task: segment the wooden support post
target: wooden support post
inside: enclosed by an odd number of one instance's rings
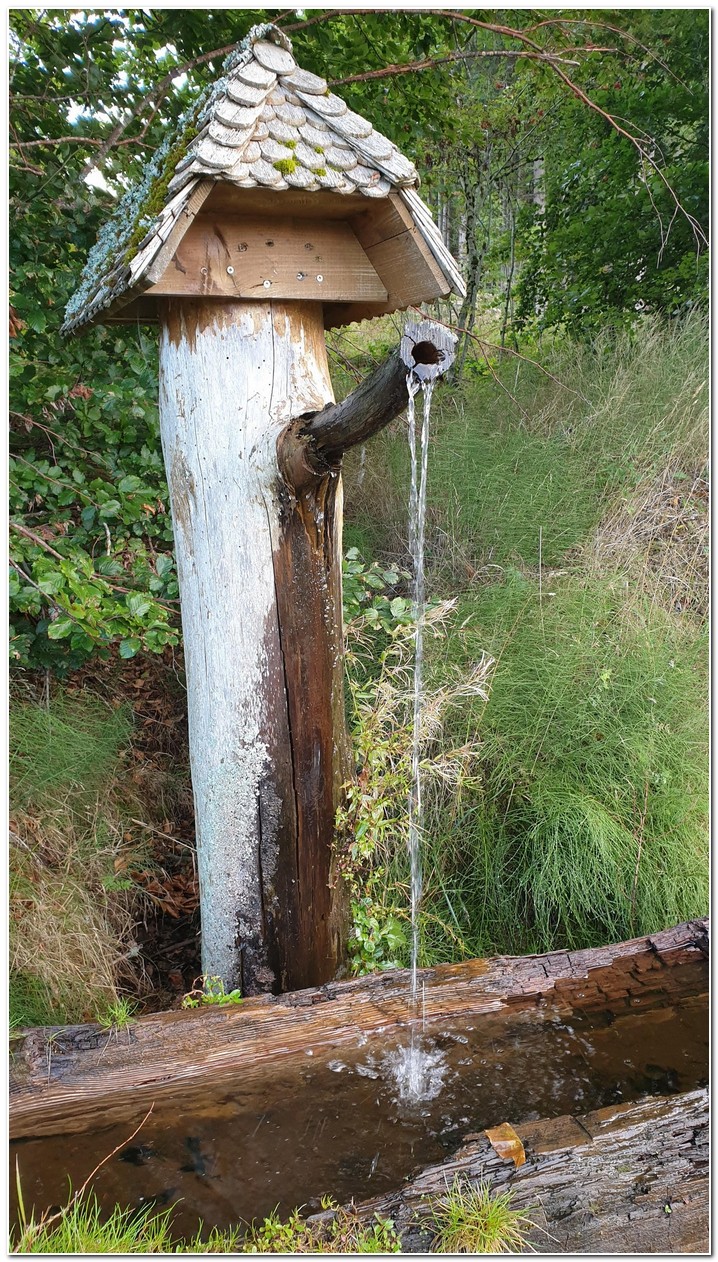
[[[383,426],[405,406],[407,361],[392,356],[388,396],[381,371],[369,392],[361,389],[336,409],[328,371],[321,306],[315,303],[168,299],[163,310],[160,344],[160,407],[162,440],[172,506],[181,595],[200,884],[203,970],[248,994],[318,985],[333,977],[345,947],[342,893],[331,869],[335,812],[350,769],[343,704],[340,451]],[[403,349],[409,364],[444,365],[428,341],[414,357],[411,338]]]

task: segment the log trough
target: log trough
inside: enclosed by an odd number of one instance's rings
[[[708,921],[696,921],[615,946],[513,958],[500,957],[420,970],[424,1007],[421,1037],[437,1069],[424,1101],[402,1101],[396,1070],[410,1033],[407,973],[394,971],[278,996],[255,996],[236,1006],[155,1014],[109,1033],[93,1025],[25,1031],[13,1040],[10,1079],[10,1130],[23,1177],[23,1194],[40,1209],[63,1198],[68,1170],[75,1188],[117,1146],[94,1180],[99,1198],[106,1204],[181,1201],[177,1223],[189,1232],[200,1219],[220,1226],[302,1204],[310,1211],[323,1193],[358,1202],[360,1215],[386,1214],[397,1222],[407,1251],[427,1249],[418,1207],[445,1190],[457,1173],[516,1191],[516,1204],[537,1207],[534,1247],[541,1251],[695,1251],[707,1247],[706,1090]],[[510,1121],[525,1145],[527,1160],[519,1169],[496,1156],[483,1130]],[[151,1108],[138,1139],[128,1139]]]

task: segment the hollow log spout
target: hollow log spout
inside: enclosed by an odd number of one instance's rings
[[[185,300],[165,304],[160,342],[160,410],[162,441],[172,506],[182,609],[202,923],[202,968],[247,994],[320,985],[333,977],[344,953],[346,916],[341,888],[332,871],[332,837],[342,787],[350,773],[349,746],[344,722],[341,574],[342,495],[340,469],[342,451],[377,431],[405,408],[407,371],[427,380],[447,370],[453,356],[453,338],[438,325],[408,325],[400,348],[342,404],[333,403],[319,303]]]

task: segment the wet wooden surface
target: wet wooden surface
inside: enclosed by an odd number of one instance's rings
[[[256,996],[235,1007],[166,1012],[143,1017],[125,1030],[109,1032],[93,1025],[32,1030],[12,1040],[10,1082],[10,1131],[13,1138],[87,1130],[125,1118],[176,1090],[178,1084],[204,1080],[216,1083],[224,1074],[260,1075],[308,1049],[327,1051],[353,1045],[358,1035],[395,1031],[408,1024],[408,972],[398,970],[278,996]],[[708,955],[708,921],[702,919],[625,943],[590,950],[521,957],[499,957],[419,970],[419,988],[424,990],[427,1030],[435,1033],[451,1018],[511,1014],[549,1003],[559,1014],[598,1010],[625,1016],[686,999],[686,970],[675,966],[696,963],[690,972],[696,994],[705,991],[705,971],[697,965]]]
[[[518,1168],[497,1156],[485,1135],[471,1139],[448,1160],[425,1169],[399,1190],[361,1203],[356,1210],[363,1221],[371,1221],[375,1214],[392,1219],[402,1237],[402,1252],[429,1252],[433,1233],[426,1220],[430,1203],[443,1196],[457,1177],[466,1185],[487,1184],[493,1194],[512,1190],[512,1208],[524,1211],[535,1225],[527,1237],[531,1253],[646,1253],[650,1254],[707,1253],[709,1247],[708,1092],[701,1089],[670,1097],[654,1097],[635,1104],[614,1105],[574,1117],[566,1116],[514,1125],[526,1151],[526,1163]]]

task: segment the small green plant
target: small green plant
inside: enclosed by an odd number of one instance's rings
[[[138,1210],[115,1206],[109,1215],[104,1214],[94,1193],[88,1191],[89,1178],[69,1199],[64,1206],[52,1213],[45,1211],[36,1219],[34,1210],[28,1214],[25,1204],[17,1158],[15,1177],[18,1227],[10,1232],[9,1249],[12,1253],[78,1254],[115,1253],[159,1253],[172,1251],[172,1242],[169,1232],[170,1209],[159,1215],[151,1215],[151,1206]]]
[[[315,1223],[302,1219],[298,1210],[293,1211],[285,1222],[275,1212],[267,1217],[258,1225],[252,1224],[242,1246],[245,1253],[318,1253],[341,1254],[370,1253],[401,1253],[401,1243],[391,1220],[378,1218],[368,1224],[363,1224],[351,1210],[338,1207],[330,1197],[322,1199],[322,1209],[332,1214]]]
[[[138,1004],[126,998],[119,998],[109,1003],[106,1009],[97,1015],[97,1020],[101,1027],[108,1030],[116,1030],[125,1029],[133,1023]]]
[[[532,1251],[527,1239],[528,1233],[535,1225],[523,1211],[510,1209],[513,1193],[509,1191],[492,1195],[488,1184],[482,1182],[475,1186],[458,1175],[445,1195],[432,1205],[426,1220],[435,1232],[433,1252],[482,1254],[491,1253],[513,1253]]]
[[[372,899],[371,894],[351,902],[352,920],[352,931],[348,947],[351,960],[351,971],[358,976],[375,971],[401,967],[402,957],[406,948],[406,932],[395,914],[387,914],[386,909]]]
[[[284,175],[293,173],[296,169],[298,165],[297,159],[293,157],[287,158],[279,159],[273,163],[274,168]]]
[[[410,599],[400,594],[400,589],[406,590],[410,581],[409,572],[395,568],[384,568],[375,562],[367,564],[361,556],[357,548],[348,548],[343,563],[343,592],[344,618],[346,625],[361,619],[366,627],[383,630],[387,635],[393,634],[398,626],[409,626],[412,622],[412,604]]]
[[[240,1004],[242,1000],[241,990],[237,989],[227,992],[220,976],[204,974],[195,979],[193,988],[183,996],[182,1007],[186,1009],[191,1009],[207,1005],[227,1006]]]

